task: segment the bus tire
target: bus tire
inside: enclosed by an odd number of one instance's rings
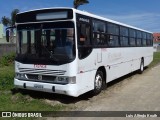
[[[139,74],[142,74],[144,70],[144,60],[142,58],[140,65]]]
[[[103,88],[104,82],[103,72],[101,71],[97,71],[94,82],[94,86],[93,95],[96,95],[100,93],[101,92]]]

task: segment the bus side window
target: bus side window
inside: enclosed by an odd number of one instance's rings
[[[78,27],[78,32],[79,36],[78,34],[78,40],[81,46],[82,45],[90,45],[90,26],[85,24],[79,24]]]
[[[103,46],[107,45],[107,42],[105,41],[106,39],[106,34],[105,36],[106,30],[106,26],[105,22],[100,21],[96,20],[93,20],[93,40],[94,46],[98,47],[99,46]]]
[[[151,34],[148,33],[147,36],[147,46],[151,46],[151,38],[152,40]]]
[[[119,26],[115,24],[109,23],[107,25],[107,34],[109,35],[108,44],[109,47],[116,47],[120,46],[119,41],[119,34],[120,30],[119,32]]]
[[[141,46],[142,44],[142,32],[141,31],[137,31],[137,46]]]
[[[146,46],[147,44],[147,35],[144,31],[143,33],[143,37],[142,42],[143,46]]]

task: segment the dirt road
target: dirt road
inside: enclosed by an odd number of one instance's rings
[[[103,91],[102,92],[102,93],[96,96],[84,95],[68,104],[68,106],[73,109],[71,110],[84,111],[160,111],[160,65],[150,69],[147,69],[144,73],[140,75],[136,73],[134,73],[126,77],[119,79],[115,82],[110,83],[107,89]],[[96,120],[98,118],[86,118],[89,119],[94,119]],[[66,118],[55,118],[58,119],[68,119]],[[84,118],[82,118],[75,118],[80,120]],[[76,119],[74,118],[67,118],[70,119]]]

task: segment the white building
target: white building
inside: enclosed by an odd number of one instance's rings
[[[4,33],[3,32],[3,24],[0,24],[0,38],[3,38]]]

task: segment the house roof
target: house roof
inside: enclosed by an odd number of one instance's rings
[[[160,33],[153,33],[154,41],[154,42],[158,43],[156,42],[160,42]]]
[[[155,37],[159,37],[160,35],[160,33],[153,33],[154,38]]]

